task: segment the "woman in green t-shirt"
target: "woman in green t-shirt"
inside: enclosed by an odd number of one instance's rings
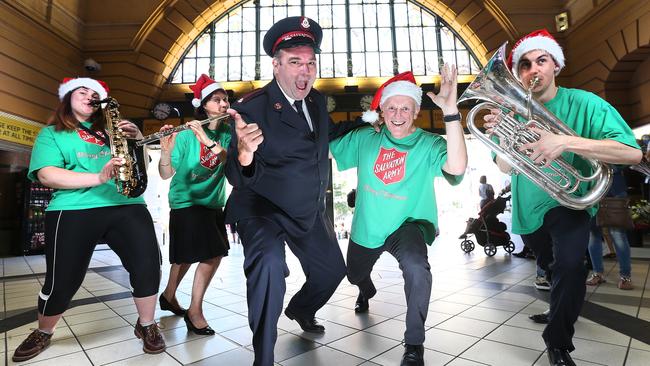
[[[151,217],[141,197],[131,198],[118,193],[113,178],[117,167],[123,165],[123,159],[112,157],[104,118],[100,110],[90,102],[107,98],[108,88],[103,82],[89,78],[65,79],[59,88],[60,103],[48,125],[41,130],[34,144],[28,174],[29,178],[55,190],[45,215],[45,243],[46,273],[45,282],[38,296],[38,327],[16,349],[12,358],[15,363],[33,358],[48,346],[56,325],[83,281],[96,244],[104,239],[120,258],[124,267],[129,273],[132,293],[139,317],[135,326],[135,335],[144,341],[143,351],[147,353],[159,353],[165,351],[165,343],[154,320],[155,307],[160,277],[160,254]],[[123,120],[116,123],[129,138],[141,138],[142,134],[133,123]]]
[[[172,178],[169,194],[170,214],[170,239],[169,258],[171,265],[169,280],[165,289],[159,299],[161,309],[171,311],[175,314],[184,317],[188,330],[200,335],[211,335],[216,333],[208,324],[203,314],[202,303],[207,288],[219,265],[222,258],[228,254],[229,247],[223,213],[225,202],[225,181],[223,168],[226,157],[224,146],[228,146],[230,142],[230,130],[228,125],[217,120],[210,122],[203,127],[198,120],[188,122],[189,129],[163,138],[161,142],[161,157],[159,163],[159,171],[163,179]],[[221,85],[205,75],[201,75],[196,84],[190,87],[194,92],[195,97],[192,103],[197,108],[196,117],[201,120],[224,115],[229,107],[228,97]],[[190,307],[186,310],[181,307],[175,295],[178,286],[191,265],[198,262],[194,277]],[[168,125],[161,128],[161,132],[173,127]]]

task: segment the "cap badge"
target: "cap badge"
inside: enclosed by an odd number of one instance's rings
[[[301,26],[304,28],[309,28],[310,26],[309,20],[305,17],[303,17],[301,22]]]

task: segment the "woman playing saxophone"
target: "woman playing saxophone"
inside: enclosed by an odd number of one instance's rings
[[[108,88],[105,83],[89,78],[64,79],[58,91],[61,102],[48,125],[42,129],[35,141],[28,174],[29,178],[55,190],[45,214],[45,243],[46,273],[45,282],[38,296],[38,327],[16,349],[12,358],[14,362],[24,361],[35,357],[48,346],[56,325],[83,281],[96,243],[103,238],[120,258],[125,269],[129,272],[132,294],[139,316],[135,326],[135,335],[144,340],[143,350],[147,353],[159,353],[165,351],[165,343],[154,320],[154,314],[160,276],[160,256],[152,219],[141,197],[132,198],[119,194],[112,180],[116,173],[116,169],[124,164],[124,158],[112,156],[104,117],[93,101],[107,98]],[[142,137],[134,123],[121,119],[117,124],[128,138]]]

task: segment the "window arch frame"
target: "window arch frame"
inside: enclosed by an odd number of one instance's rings
[[[459,53],[466,50],[468,57],[469,74],[458,75],[476,75],[483,67],[474,51],[462,37],[440,16],[432,10],[418,1],[412,0],[330,0],[328,4],[322,4],[318,1],[314,1],[318,7],[336,4],[345,6],[346,19],[345,23],[346,43],[346,75],[336,75],[334,62],[332,76],[322,76],[322,62],[319,62],[318,78],[332,79],[349,77],[366,78],[392,76],[407,69],[400,70],[397,54],[396,28],[405,28],[409,29],[415,27],[424,28],[422,24],[413,26],[407,21],[405,26],[396,26],[394,8],[395,3],[404,4],[408,8],[410,4],[415,5],[420,11],[422,15],[426,14],[435,20],[435,30],[436,46],[435,51],[437,58],[436,69],[444,57],[443,52],[450,50],[443,50],[441,32],[444,27],[450,32],[454,45],[452,51],[454,58],[454,62],[457,66]],[[368,75],[366,66],[363,74],[353,75],[353,65],[351,39],[350,4],[366,5],[388,4],[390,9],[390,34],[392,45],[392,75],[381,75],[381,66],[379,66],[380,75]],[[196,61],[194,66],[194,77],[189,80],[184,80],[182,69],[190,51],[194,48],[202,37],[208,34],[210,47],[208,74],[211,78],[215,78],[215,51],[216,25],[223,20],[227,22],[230,14],[238,10],[243,10],[247,4],[253,4],[255,12],[255,54],[254,79],[243,79],[244,56],[242,53],[232,56],[227,52],[225,58],[235,57],[239,58],[239,79],[230,79],[230,62],[226,62],[226,79],[220,81],[230,82],[270,80],[262,77],[261,63],[263,58],[268,56],[261,51],[262,33],[267,31],[260,28],[260,14],[262,6],[277,8],[288,8],[292,3],[299,2],[301,15],[305,15],[305,6],[312,1],[300,0],[285,0],[284,4],[276,5],[272,0],[243,0],[234,5],[214,19],[199,34],[185,50],[166,80],[166,84],[181,84],[192,83],[204,71],[199,71]],[[437,74],[427,74],[427,60],[425,56],[423,65],[425,70],[424,74],[414,72],[415,76],[433,76]],[[413,70],[412,56],[414,51],[409,44],[408,53],[411,61],[408,70]],[[374,27],[360,27],[364,31],[371,28],[378,29],[377,23]],[[334,50],[329,50],[323,54],[333,54]],[[270,1],[272,5],[268,6],[261,4]],[[179,81],[175,81],[180,70]],[[367,64],[368,59],[364,57],[363,61]],[[458,47],[458,41],[464,49]],[[243,30],[237,32],[244,34]],[[196,60],[200,57],[194,56]]]

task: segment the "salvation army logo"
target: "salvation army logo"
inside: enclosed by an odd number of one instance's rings
[[[78,134],[81,139],[85,142],[98,145],[100,146],[104,146],[105,144],[104,140],[99,139],[92,134],[86,131],[81,129],[77,129]],[[104,137],[106,137],[104,133],[100,131],[95,132],[100,135]]]
[[[220,164],[220,161],[217,154],[215,154],[209,149],[205,145],[201,144],[200,154],[199,161],[202,166],[209,169],[213,169]]]
[[[400,152],[394,148],[388,149],[381,147],[373,167],[374,174],[386,185],[398,182],[404,178],[405,170],[405,162],[408,152]]]

